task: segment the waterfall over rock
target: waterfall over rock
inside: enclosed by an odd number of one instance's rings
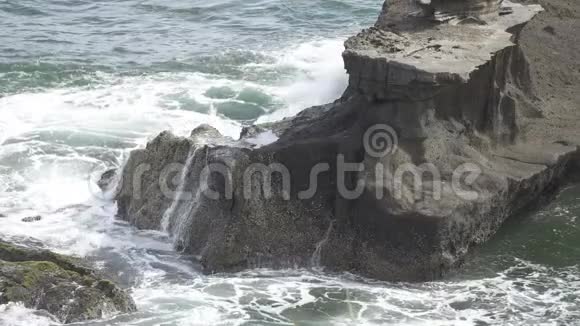
[[[161,223],[161,229],[166,232],[174,232],[173,228],[170,229],[170,226],[175,226],[176,222],[178,223],[188,211],[187,207],[189,207],[193,200],[191,193],[185,191],[186,185],[190,171],[191,165],[197,151],[197,147],[189,151],[190,152],[182,169],[178,185],[178,188],[174,195],[173,201],[171,205],[164,214]],[[184,201],[186,206],[187,205],[185,209],[181,209]]]
[[[335,221],[331,221],[329,225],[328,229],[324,235],[324,237],[316,246],[316,248],[313,254],[311,259],[311,263],[312,267],[317,268],[323,267],[322,266],[322,252],[323,248],[327,243],[328,241],[334,226]]]

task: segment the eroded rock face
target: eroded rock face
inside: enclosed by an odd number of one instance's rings
[[[407,15],[411,2],[391,1],[375,26],[348,40],[344,54],[345,66],[350,76],[349,86],[341,99],[334,103],[308,109],[293,118],[269,125],[245,129],[240,141],[224,138],[208,125],[198,128],[186,139],[163,132],[142,150],[134,151],[124,169],[118,195],[119,215],[138,227],[167,230],[174,237],[177,248],[198,256],[206,272],[226,272],[255,267],[323,266],[335,270],[356,272],[379,279],[415,281],[435,279],[460,262],[472,245],[484,242],[496,232],[506,218],[555,188],[570,169],[577,147],[562,143],[534,146],[519,141],[518,115],[536,105],[526,57],[517,44],[521,27],[539,11],[538,6],[513,5],[511,14],[487,13],[485,24],[455,25]],[[393,150],[380,156],[368,149],[369,130],[387,125],[397,143]],[[264,132],[275,133],[275,142],[255,147],[244,140]],[[462,169],[478,170],[475,177],[468,173],[467,182],[456,174]],[[186,167],[170,173],[168,167],[174,162]],[[473,1],[474,6],[492,4],[488,1]],[[317,191],[310,191],[314,181]]]
[[[501,0],[416,0],[419,6],[423,7],[426,12],[436,15],[456,15],[461,16],[482,15],[499,12]]]
[[[94,319],[99,319],[114,313],[126,313],[136,311],[136,306],[128,294],[113,283],[98,276],[92,271],[74,259],[69,258],[46,251],[23,248],[0,241],[0,304],[5,304],[9,302],[21,302],[27,307],[33,309],[46,310],[63,323],[71,323]]]

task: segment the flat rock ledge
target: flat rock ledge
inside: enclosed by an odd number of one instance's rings
[[[174,239],[176,248],[198,258],[206,273],[233,272],[255,267],[280,268],[313,267],[352,272],[378,279],[396,281],[423,281],[441,278],[448,269],[460,265],[469,249],[490,239],[506,219],[554,191],[578,168],[578,144],[562,141],[537,146],[521,139],[520,116],[538,106],[527,57],[518,42],[523,26],[541,10],[539,6],[504,3],[502,8],[492,1],[464,1],[468,7],[437,8],[439,1],[433,1],[434,9],[426,17],[419,4],[403,0],[386,3],[376,25],[347,40],[343,59],[351,80],[342,98],[331,104],[306,109],[296,116],[279,122],[245,128],[239,140],[228,139],[209,126],[198,126],[189,137],[178,137],[166,131],[142,148],[133,152],[121,172],[117,189],[118,215],[139,228],[167,230]],[[438,12],[453,14],[449,20],[430,15]]]
[[[28,308],[46,311],[63,323],[72,323],[103,318],[118,313],[129,313],[137,310],[133,300],[126,292],[110,281],[98,276],[90,269],[82,265],[78,260],[43,250],[31,249],[13,245],[0,241],[0,304],[6,304],[10,302],[21,302]]]

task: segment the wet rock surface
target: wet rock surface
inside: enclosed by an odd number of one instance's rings
[[[237,271],[255,267],[291,268],[297,266],[325,267],[332,270],[349,271],[384,280],[424,281],[439,278],[449,269],[460,264],[471,247],[489,240],[507,218],[555,190],[577,169],[578,141],[564,135],[578,134],[577,127],[552,132],[553,138],[542,138],[530,128],[542,123],[548,131],[550,124],[542,118],[546,99],[531,57],[543,60],[545,50],[520,45],[520,41],[531,37],[526,31],[526,23],[541,11],[538,6],[511,4],[508,11],[485,5],[476,18],[486,23],[461,25],[454,21],[438,22],[429,18],[408,14],[418,6],[408,1],[392,1],[383,11],[375,27],[363,31],[346,42],[345,65],[350,77],[349,85],[342,98],[331,104],[307,109],[296,116],[279,122],[244,129],[240,142],[224,137],[208,126],[197,127],[190,137],[183,138],[164,132],[142,149],[133,152],[124,169],[117,195],[120,216],[140,228],[166,230],[174,237],[176,248],[198,257],[206,273]],[[368,149],[368,131],[377,126],[388,126],[397,147],[380,156]],[[259,148],[251,146],[244,140],[266,131],[276,134],[276,140]],[[457,170],[466,167],[477,170],[477,177],[457,180]],[[345,163],[358,163],[359,167],[345,169]],[[309,192],[314,182],[317,190]]]
[[[26,248],[9,244],[0,240],[0,304],[5,304],[11,302],[22,302],[27,308],[46,310],[60,321],[64,323],[71,323],[94,319],[99,319],[117,313],[127,313],[136,311],[136,307],[132,299],[128,294],[113,283],[99,276],[89,268],[85,266],[78,260],[53,253],[48,251]]]
[[[102,174],[97,182],[98,187],[103,191],[106,191],[111,185],[115,180],[116,176],[117,178],[118,169],[109,169]]]

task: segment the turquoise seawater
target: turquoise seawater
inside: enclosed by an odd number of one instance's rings
[[[137,230],[114,218],[115,205],[96,190],[95,177],[108,168],[122,165],[129,152],[167,128],[182,136],[201,123],[209,123],[226,135],[237,137],[243,125],[256,121],[271,121],[292,115],[307,107],[332,101],[342,93],[348,81],[341,60],[344,38],[373,23],[382,4],[381,0],[173,0],[0,0],[0,215],[0,237],[87,258],[130,290],[140,311],[132,315],[110,316],[85,325],[580,325],[580,187],[566,188],[553,202],[538,211],[513,218],[491,242],[471,252],[465,265],[442,281],[419,284],[377,282],[352,275],[310,270],[256,270],[243,273],[203,276],[189,258],[173,251],[170,239],[162,232]],[[14,304],[0,305],[0,325],[58,325],[49,315]],[[21,222],[22,217],[41,214],[43,220],[33,223]]]

